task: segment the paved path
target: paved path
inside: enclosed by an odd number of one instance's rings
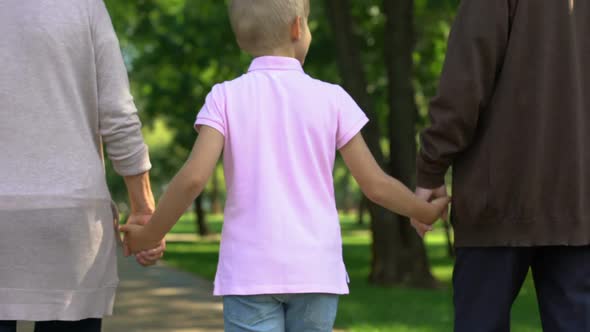
[[[121,286],[118,294],[114,317],[105,319],[104,332],[210,332],[223,332],[223,323],[222,306],[219,299],[212,297],[212,284],[189,274],[161,265],[151,268],[142,268],[131,259],[119,259]]]
[[[212,297],[212,286],[210,282],[199,279],[189,274],[161,265],[146,269],[139,266],[131,259],[119,258],[119,272],[121,281],[116,303],[115,316],[105,319],[103,332],[223,332],[223,325],[222,306],[219,299]],[[32,332],[31,324],[24,324],[19,327],[19,332]]]

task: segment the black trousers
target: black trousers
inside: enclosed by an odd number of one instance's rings
[[[510,314],[512,305],[517,297],[529,271],[532,270],[544,332],[590,332],[590,247],[555,247],[503,248],[458,248],[455,270],[453,276],[456,332],[501,332],[510,331]]]
[[[80,321],[52,321],[36,322],[34,332],[101,332],[102,319],[87,319]],[[0,321],[0,332],[16,332],[17,321]]]

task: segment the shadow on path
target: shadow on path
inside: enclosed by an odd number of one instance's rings
[[[171,268],[162,264],[151,268],[142,268],[131,258],[127,259],[119,257],[119,266],[120,284],[115,309],[115,316],[104,319],[103,332],[223,332],[223,322],[222,305],[220,299],[213,297],[211,283]],[[19,332],[33,332],[32,324],[27,323],[19,325]]]

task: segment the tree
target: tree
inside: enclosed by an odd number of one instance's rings
[[[390,156],[395,156],[388,167],[381,146],[381,132],[372,100],[367,91],[367,85],[358,38],[353,31],[354,24],[349,0],[326,0],[327,7],[336,43],[337,56],[345,89],[351,94],[372,120],[364,131],[367,142],[381,166],[390,170],[407,185],[411,185],[416,149],[414,131],[416,112],[412,82],[411,62],[413,37],[412,18],[405,17],[397,23],[391,11],[406,9],[397,16],[413,15],[412,7],[404,8],[396,8],[401,2],[408,6],[409,0],[399,1],[385,1],[389,16],[385,30],[386,40],[391,36],[395,39],[384,50],[388,71],[390,91],[391,108],[396,114],[391,116],[390,139]],[[431,274],[423,243],[405,220],[376,205],[371,203],[369,208],[373,238],[370,282],[382,285],[406,284],[430,288],[435,282]],[[397,102],[398,96],[403,96],[404,100]],[[400,69],[405,64],[406,69]],[[393,50],[400,52],[394,54]]]
[[[414,0],[402,0],[394,1],[384,0],[383,5],[386,21],[385,30],[384,57],[388,75],[390,115],[389,127],[390,155],[390,173],[410,188],[415,188],[416,152],[416,127],[418,115],[415,99],[415,91],[413,81],[413,57],[415,46],[414,17]],[[405,268],[390,268],[382,270],[380,278],[387,280],[392,278],[420,286],[433,286],[435,281],[430,271],[430,267],[424,244],[411,226],[408,219],[395,215],[395,231],[398,235],[399,244],[394,245],[385,241],[381,248],[383,257],[390,257],[398,265]],[[377,222],[375,232],[380,234],[380,228],[388,227]]]
[[[211,213],[216,214],[222,213],[223,209],[222,207],[221,196],[220,182],[218,170],[216,169],[213,173],[212,177],[211,186],[211,190],[209,195],[211,202]]]
[[[200,236],[206,236],[210,234],[210,231],[208,225],[206,221],[206,214],[203,207],[203,198],[201,194],[196,200],[194,204],[195,216],[196,214],[197,231]]]

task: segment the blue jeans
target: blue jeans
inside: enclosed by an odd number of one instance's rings
[[[333,327],[337,312],[339,296],[327,294],[286,294],[280,295],[232,296],[223,297],[224,309],[225,332],[331,332]]]

